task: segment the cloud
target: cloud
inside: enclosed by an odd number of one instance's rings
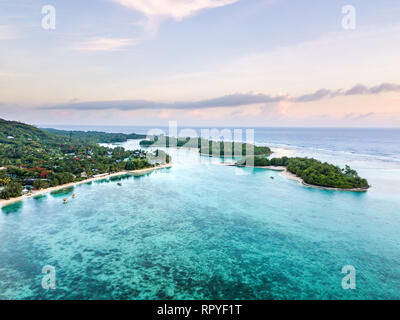
[[[41,109],[64,110],[105,110],[109,109],[128,110],[136,110],[145,109],[149,110],[164,109],[187,110],[202,109],[220,107],[238,107],[244,105],[266,103],[272,103],[281,101],[287,97],[285,96],[272,96],[261,94],[236,94],[228,95],[212,99],[208,99],[199,101],[173,102],[171,103],[142,100],[105,101],[98,101],[62,104],[50,107],[41,107]]]
[[[294,98],[290,101],[297,102],[309,102],[321,100],[324,98],[332,98],[342,96],[367,95],[376,95],[381,93],[394,92],[400,92],[400,85],[396,84],[388,83],[384,83],[379,85],[370,87],[360,84],[358,84],[351,88],[347,90],[333,90],[321,89],[311,94],[308,94]]]
[[[221,7],[229,5],[239,1],[240,0],[110,0],[120,4],[130,9],[143,13],[146,17],[146,19],[139,22],[138,25],[142,27],[147,35],[143,38],[154,36],[157,32],[161,23],[167,18],[171,18],[176,21],[180,21],[197,13],[202,10]]]
[[[101,37],[97,38],[88,39],[79,43],[71,48],[72,50],[83,51],[117,51],[122,49],[127,46],[136,44],[135,40],[131,39],[119,38],[110,38]]]
[[[377,115],[377,114],[373,112],[370,112],[368,113],[361,114],[357,113],[352,113],[346,114],[342,117],[347,120],[351,120],[356,121],[361,120],[372,117]]]
[[[348,96],[349,95],[359,95],[378,94],[388,92],[393,92],[400,91],[400,85],[387,83],[383,83],[383,84],[377,86],[369,87],[369,88],[363,85],[359,84],[355,86],[349,90],[344,93],[344,95]]]
[[[325,89],[321,89],[311,94],[307,94],[293,99],[292,98],[293,102],[310,102],[323,99],[324,98],[333,94],[332,93],[330,90]]]
[[[201,10],[220,7],[232,4],[240,0],[112,0],[126,7],[144,13],[148,18],[159,17],[170,17],[178,21],[193,15]]]
[[[43,106],[38,109],[55,110],[106,110],[115,109],[124,111],[133,110],[196,110],[212,108],[231,107],[239,107],[249,105],[278,103],[284,107],[293,103],[303,103],[317,101],[327,98],[332,98],[340,96],[369,95],[376,95],[381,93],[394,92],[400,92],[400,85],[394,84],[384,83],[377,86],[368,87],[360,84],[355,86],[348,90],[336,90],[320,89],[310,94],[303,95],[296,97],[291,97],[288,95],[277,95],[277,96],[262,94],[255,94],[251,93],[243,94],[238,93],[215,98],[196,101],[168,102],[161,102],[145,100],[98,101],[69,103],[52,106]]]

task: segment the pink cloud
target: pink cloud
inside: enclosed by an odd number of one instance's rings
[[[159,113],[159,118],[165,119],[170,118],[173,112],[174,111],[170,110],[166,109],[168,110],[162,110],[160,114]]]

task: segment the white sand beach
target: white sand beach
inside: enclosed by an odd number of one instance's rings
[[[273,153],[271,154],[270,158],[277,158],[288,157],[292,157],[293,155],[293,150],[287,148],[279,147],[272,147],[270,148]]]
[[[40,195],[64,189],[78,185],[88,183],[95,181],[104,180],[109,178],[128,174],[139,175],[145,174],[159,169],[168,168],[172,167],[172,163],[167,164],[155,167],[131,171],[124,171],[113,173],[103,176],[91,178],[77,182],[74,182],[66,184],[39,190],[34,190],[29,194],[24,195],[20,197],[4,200],[0,200],[0,208],[14,203]]]
[[[369,189],[367,188],[360,188],[346,189],[338,188],[326,187],[314,185],[307,184],[302,178],[290,172],[285,168],[287,167],[279,166],[270,166],[266,167],[258,166],[255,167],[251,166],[237,165],[233,163],[218,163],[221,165],[238,167],[240,168],[241,167],[246,168],[244,167],[252,168],[268,170],[275,171],[279,171],[282,176],[288,179],[295,181],[304,186],[311,188],[326,190],[336,191],[359,192],[365,192]]]
[[[311,188],[319,189],[323,190],[338,191],[357,192],[365,192],[369,189],[367,188],[358,188],[346,189],[340,188],[326,187],[314,185],[307,184],[303,179],[290,172],[285,168],[280,174],[284,177],[288,179],[296,181],[302,185]]]

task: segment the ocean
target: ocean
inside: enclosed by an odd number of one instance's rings
[[[200,156],[195,150],[169,149],[174,164],[172,168],[159,170],[142,176],[129,176],[77,186],[62,193],[50,194],[1,208],[0,221],[0,299],[400,299],[400,293],[400,129],[255,128],[255,142],[272,146],[276,156],[284,155],[312,157],[342,166],[348,164],[369,180],[372,187],[367,193],[358,193],[322,190],[305,187],[272,171],[221,166],[218,159]],[[149,127],[58,127],[62,129],[76,129],[147,133]],[[56,269],[56,289],[42,289],[43,269],[46,265]],[[342,287],[344,266],[354,267],[356,288],[347,290]],[[120,145],[130,149],[138,148],[138,141],[132,140]],[[64,205],[61,200],[75,192],[78,196]]]

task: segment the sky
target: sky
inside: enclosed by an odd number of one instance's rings
[[[400,1],[394,0],[193,0],[0,0],[0,118],[20,121],[42,126],[57,125],[166,125],[172,120],[184,126],[357,127],[400,127]]]

